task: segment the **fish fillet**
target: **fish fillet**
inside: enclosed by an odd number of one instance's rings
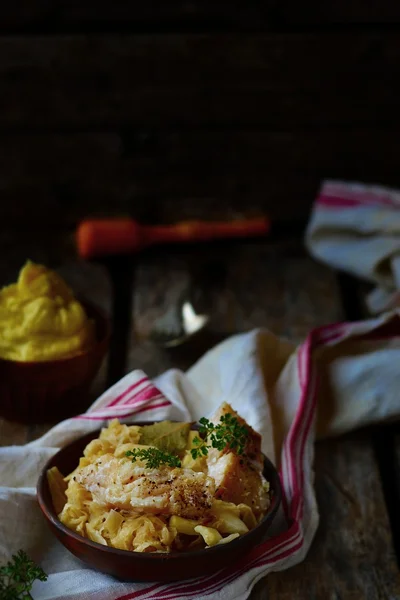
[[[74,476],[75,480],[91,493],[94,501],[102,505],[107,505],[115,509],[130,510],[134,509],[142,513],[152,513],[181,516],[194,519],[204,517],[204,513],[211,507],[215,489],[214,481],[205,474],[187,469],[177,468],[172,469],[168,468],[152,469],[145,468],[139,461],[133,462],[126,458],[117,458],[110,454],[105,454],[96,460],[96,462],[81,469]]]
[[[269,506],[269,497],[267,491],[268,486],[262,474],[263,464],[263,459],[261,451],[261,436],[248,425],[233,409],[229,404],[223,403],[211,419],[215,424],[219,423],[221,416],[228,413],[237,418],[241,425],[245,425],[249,432],[243,455],[239,455],[227,448],[221,451],[213,448],[209,450],[207,459],[208,475],[215,480],[216,487],[215,497],[223,500],[237,504],[243,503],[251,507],[255,515],[259,517]]]

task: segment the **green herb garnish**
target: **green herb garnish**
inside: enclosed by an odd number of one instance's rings
[[[132,463],[139,459],[146,461],[146,468],[158,468],[161,464],[165,464],[172,467],[181,467],[181,463],[180,459],[176,456],[169,453],[161,450],[157,448],[152,447],[145,449],[135,449],[126,452],[126,456],[132,458]]]
[[[220,417],[220,423],[214,424],[204,417],[199,420],[199,433],[202,437],[196,437],[192,440],[195,447],[190,450],[191,455],[194,460],[202,456],[207,456],[209,448],[215,448],[221,451],[227,447],[241,455],[243,455],[249,432],[248,428],[240,423],[238,419],[228,413]],[[156,447],[151,447],[144,449],[136,449],[126,452],[126,456],[132,458],[132,462],[140,459],[146,461],[146,468],[158,468],[162,463],[172,467],[181,467],[181,462],[178,456],[175,455]],[[207,442],[211,441],[211,445]]]
[[[23,550],[19,550],[6,565],[0,568],[0,600],[32,600],[31,594],[29,593],[35,580],[46,581],[48,577],[43,570],[33,562]]]
[[[202,456],[207,456],[209,447],[215,448],[221,451],[227,447],[235,451],[240,455],[243,454],[249,432],[246,426],[242,425],[237,418],[228,413],[220,417],[220,424],[214,424],[204,417],[200,419],[199,433],[203,438],[197,437],[193,439],[193,443],[196,447],[191,449],[191,455],[194,460]],[[211,441],[211,446],[206,442]]]

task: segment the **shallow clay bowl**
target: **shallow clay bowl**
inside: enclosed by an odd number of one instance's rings
[[[85,411],[90,402],[89,390],[108,349],[110,333],[110,327],[109,320],[101,310],[91,303],[84,300],[80,300],[89,319],[94,321],[96,338],[94,344],[88,349],[74,356],[55,360],[31,362],[24,362],[0,359],[0,417],[24,423],[34,423],[55,422]]]
[[[59,521],[54,510],[46,474],[46,470],[56,465],[62,474],[66,475],[75,469],[86,445],[99,435],[100,431],[96,431],[82,437],[65,447],[49,460],[44,468],[37,485],[37,496],[40,507],[52,531],[62,544],[73,554],[93,568],[122,580],[139,582],[150,581],[166,582],[191,578],[214,573],[240,559],[264,539],[267,531],[272,523],[281,501],[281,487],[278,473],[272,463],[265,456],[263,474],[270,484],[271,504],[267,513],[255,529],[227,544],[200,550],[185,552],[172,552],[167,554],[155,553],[141,553],[116,549],[93,542],[70,530]],[[135,425],[151,424],[147,422]]]

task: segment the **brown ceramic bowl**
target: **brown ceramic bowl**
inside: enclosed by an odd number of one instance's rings
[[[109,320],[99,308],[86,301],[81,301],[89,318],[94,320],[96,332],[96,341],[93,346],[86,351],[69,358],[37,362],[23,362],[0,359],[0,417],[23,423],[34,423],[55,422],[84,411],[88,406],[90,400],[89,393],[91,384],[100,366],[108,348],[110,332]]]
[[[269,510],[257,527],[246,534],[227,544],[190,552],[173,552],[166,554],[133,552],[111,548],[91,541],[70,530],[59,521],[54,510],[46,475],[47,469],[56,465],[62,474],[68,474],[76,467],[86,445],[99,435],[99,430],[86,435],[66,446],[50,459],[44,468],[37,485],[37,496],[40,507],[52,531],[62,544],[73,554],[93,568],[122,580],[139,582],[150,581],[171,581],[187,579],[213,573],[237,561],[263,540],[275,516],[281,501],[281,489],[279,475],[271,462],[264,456],[264,476],[269,481],[272,498]],[[140,425],[145,423],[134,423]]]

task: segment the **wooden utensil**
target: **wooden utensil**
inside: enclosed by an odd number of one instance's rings
[[[79,224],[76,234],[77,249],[80,256],[85,259],[118,254],[135,253],[146,247],[157,244],[203,242],[220,238],[237,238],[263,236],[269,232],[271,222],[265,217],[252,219],[223,222],[185,221],[172,225],[143,225],[132,219],[86,219]]]

